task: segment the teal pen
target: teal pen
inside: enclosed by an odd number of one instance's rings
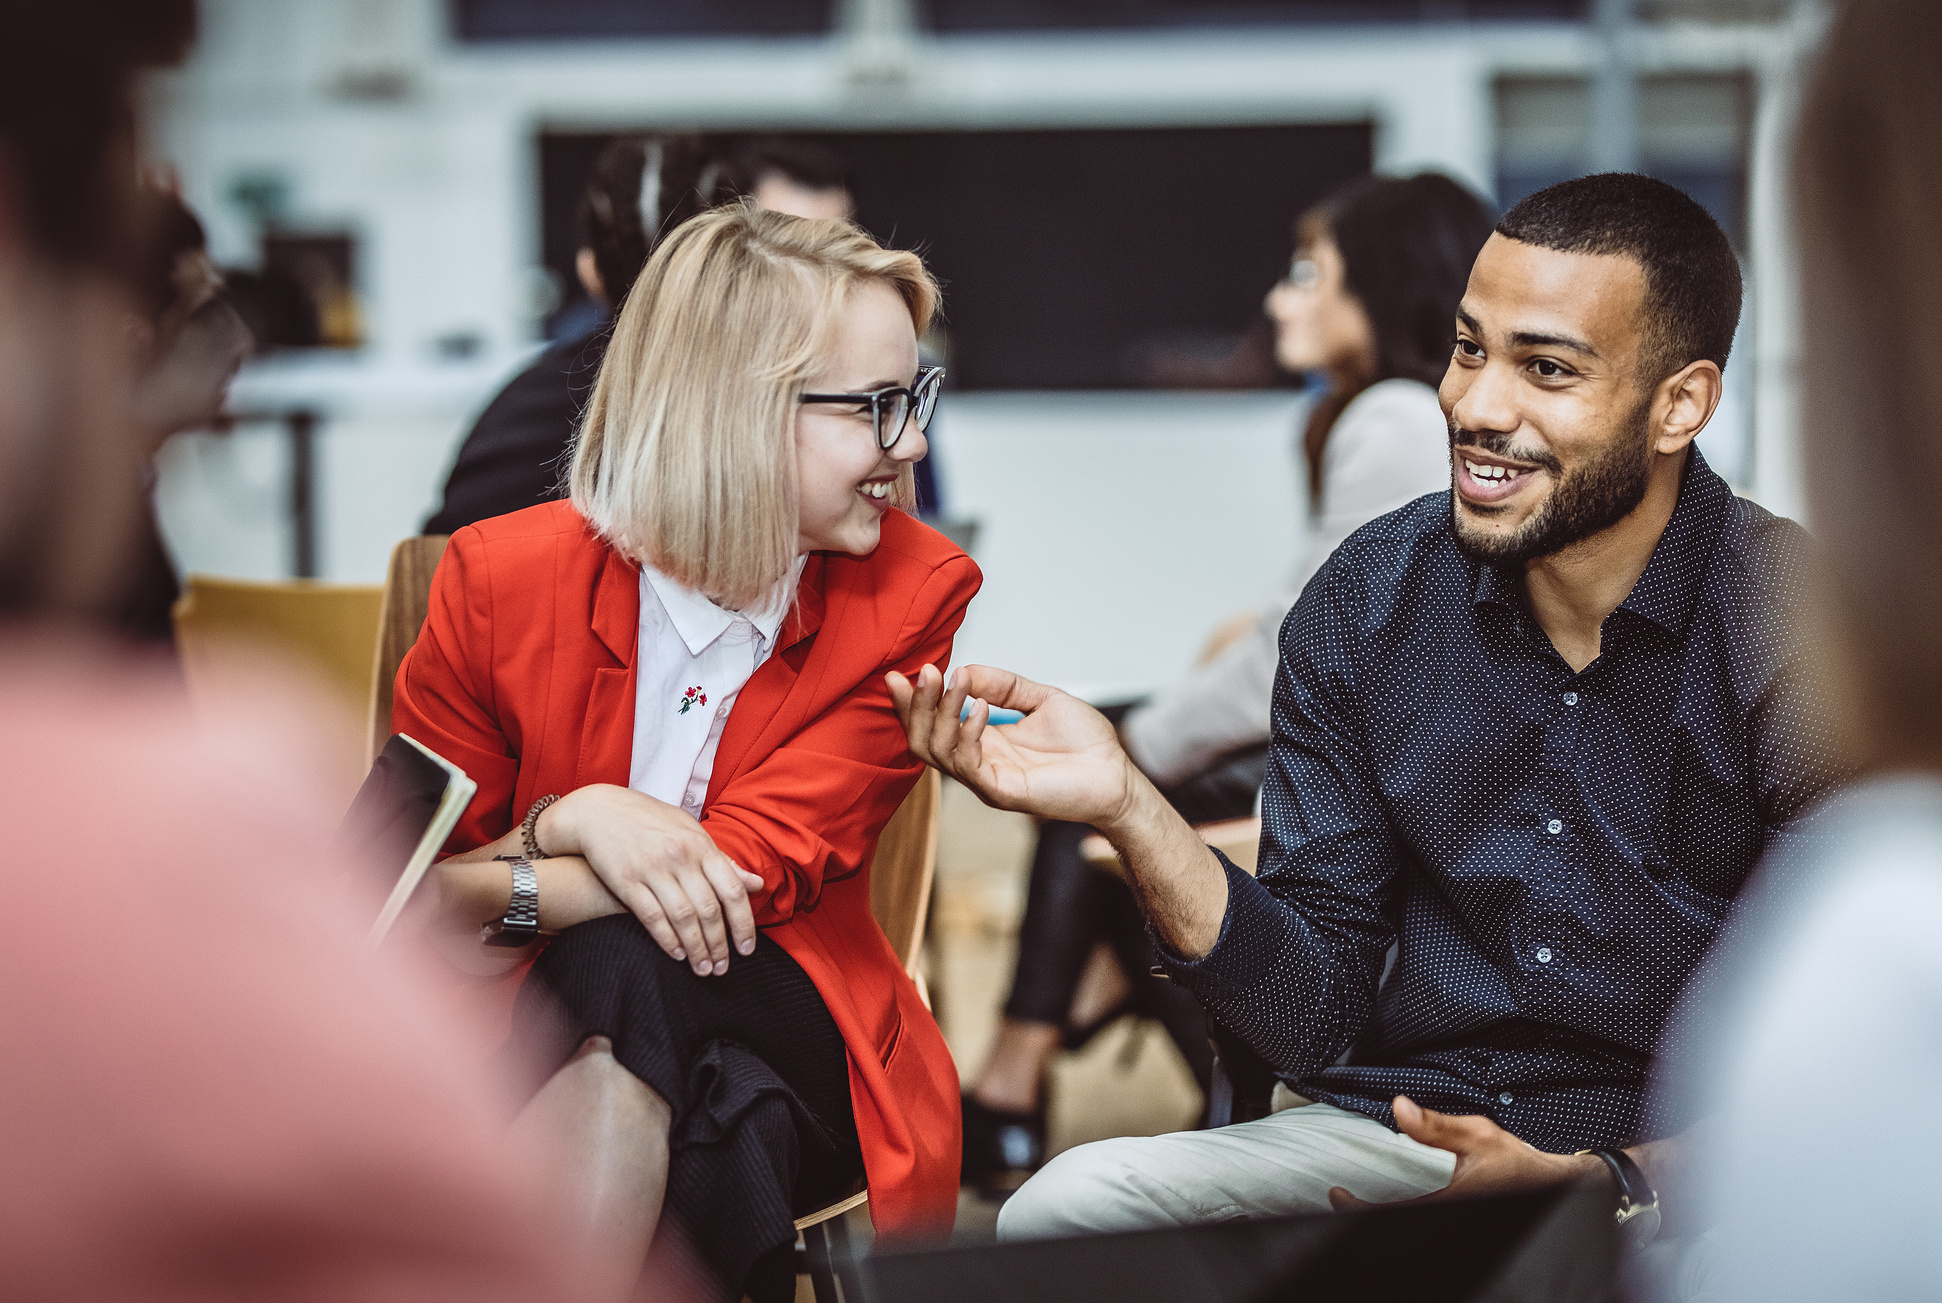
[[[994,707],[990,707],[988,721],[992,725],[1007,725],[1019,723],[1024,717],[1022,712]],[[961,711],[960,720],[968,719],[972,703],[967,699]]]

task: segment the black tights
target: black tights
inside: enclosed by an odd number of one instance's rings
[[[1212,1060],[1204,1014],[1197,1000],[1173,983],[1150,975],[1155,961],[1142,916],[1129,889],[1118,877],[1087,864],[1079,854],[1080,841],[1093,830],[1084,825],[1053,821],[1042,825],[1035,850],[1012,990],[1003,1012],[1014,1020],[1066,1026],[1083,970],[1097,941],[1108,942],[1133,987],[1127,1010],[1162,1023],[1205,1090],[1208,1086]],[[1236,752],[1164,794],[1185,819],[1196,824],[1252,814],[1265,767],[1267,746]]]

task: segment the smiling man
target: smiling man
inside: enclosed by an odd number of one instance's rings
[[[1479,254],[1457,316],[1451,362],[1440,392],[1451,433],[1454,487],[1378,520],[1347,540],[1311,582],[1282,628],[1258,881],[1203,845],[1118,750],[1110,726],[1076,699],[983,666],[891,684],[915,749],[998,806],[1098,826],[1123,855],[1168,972],[1269,1065],[1302,1105],[1219,1130],[1094,1143],[1060,1155],[1006,1204],[999,1229],[1007,1237],[1105,1231],[1515,1187],[1605,1172],[1641,1206],[1657,1186],[1677,1214],[1679,1133],[1694,1120],[1647,1113],[1645,1081],[1670,1009],[1758,859],[1790,834],[1827,783],[1827,747],[1789,631],[1803,598],[1804,533],[1734,495],[1691,445],[1715,411],[1742,294],[1736,255],[1711,217],[1679,190],[1638,175],[1603,175],[1561,184],[1517,204]],[[987,730],[983,703],[1029,712],[1020,724]]]

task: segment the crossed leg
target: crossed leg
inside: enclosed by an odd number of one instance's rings
[[[1328,1190],[1337,1185],[1366,1200],[1384,1202],[1428,1193],[1448,1185],[1456,1161],[1452,1153],[1424,1146],[1364,1115],[1326,1104],[1314,1103],[1286,1109],[1255,1121],[1209,1130],[1107,1140],[1080,1146],[1059,1155],[1011,1196],[999,1214],[998,1236],[1006,1240],[1100,1233],[1329,1210]]]

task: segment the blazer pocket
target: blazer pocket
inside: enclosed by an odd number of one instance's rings
[[[901,1010],[897,1010],[895,1020],[887,1036],[880,1045],[878,1051],[879,1062],[886,1071],[890,1068],[892,1062],[900,1047],[904,1032],[904,1021]]]

